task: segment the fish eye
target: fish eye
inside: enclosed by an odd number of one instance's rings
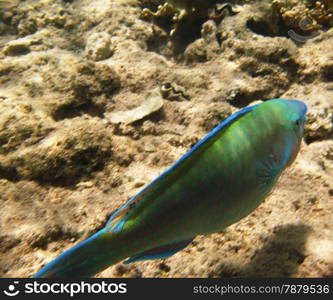
[[[298,115],[294,115],[291,117],[291,121],[298,127],[301,127],[303,125],[304,119]]]

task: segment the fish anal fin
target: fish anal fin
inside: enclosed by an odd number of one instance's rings
[[[124,263],[126,264],[134,262],[143,260],[162,259],[169,257],[182,250],[192,242],[193,238],[191,238],[191,239],[166,245],[161,246],[147,250],[126,260]]]

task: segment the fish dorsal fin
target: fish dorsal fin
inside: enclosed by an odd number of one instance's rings
[[[111,227],[111,231],[115,232],[120,231],[123,227],[131,212],[136,206],[147,194],[160,186],[164,182],[168,179],[171,174],[176,172],[182,164],[186,161],[195,153],[201,150],[203,150],[205,145],[209,146],[211,141],[212,142],[219,137],[219,133],[225,129],[241,117],[254,109],[258,104],[245,108],[233,114],[223,121],[195,145],[177,161],[168,169],[160,175],[137,194],[129,200],[122,206],[112,214],[106,225]]]
[[[187,158],[189,156],[194,152],[201,148],[201,146],[211,140],[215,137],[219,135],[218,134],[236,121],[241,117],[254,109],[258,104],[244,108],[233,114],[226,119],[218,125],[202,139],[195,145],[177,161],[170,169],[174,167],[183,160]]]
[[[136,195],[129,200],[122,206],[112,214],[107,223],[106,226],[110,226],[112,231],[116,232],[121,230],[126,220],[126,218],[125,218],[128,214],[145,195],[149,192],[151,188],[151,184],[149,184],[149,185]]]
[[[186,247],[192,242],[193,238],[191,238],[191,239],[162,246],[147,250],[126,260],[124,263],[128,264],[134,262],[143,260],[162,259],[169,257],[182,250]]]

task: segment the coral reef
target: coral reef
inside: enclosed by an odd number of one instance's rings
[[[140,16],[145,19],[163,20],[170,20],[172,24],[169,33],[172,39],[176,43],[176,47],[181,43],[187,44],[198,36],[198,33],[202,24],[207,20],[211,19],[218,23],[227,15],[233,15],[237,12],[229,2],[219,0],[207,1],[189,0],[191,1],[177,0],[173,0],[169,1],[159,1],[160,4],[157,8],[156,12],[144,7]],[[163,21],[159,23],[163,24]]]
[[[119,263],[96,276],[105,277],[333,277],[333,183],[333,122],[333,31],[330,21],[332,1],[307,1],[283,0],[229,1],[234,15],[227,10],[215,11],[218,19],[211,18],[215,7],[225,7],[226,1],[186,1],[187,16],[179,19],[172,37],[173,17],[183,8],[172,2],[178,8],[169,15],[142,18],[143,8],[156,12],[163,1],[151,0],[46,0],[0,1],[0,277],[28,277],[65,250],[102,228],[112,212],[167,168],[218,124],[238,109],[272,98],[300,99],[307,103],[309,112],[304,141],[296,161],[281,179],[271,196],[252,214],[222,232],[198,237],[184,250],[165,260],[145,261],[127,265]],[[145,102],[145,95],[156,89],[163,98],[163,106],[150,106],[133,119],[110,122],[109,117],[120,112],[136,112]],[[192,19],[191,7],[205,5],[204,14]],[[301,43],[290,35],[290,30],[304,37]],[[302,29],[298,23],[309,18],[310,22]],[[315,16],[315,9],[322,9],[322,17]]]
[[[272,9],[277,10],[285,26],[294,30],[306,32],[310,34],[319,29],[321,29],[324,27],[333,27],[333,6],[332,1],[317,1],[313,0],[301,1],[292,1],[274,0],[272,3]]]

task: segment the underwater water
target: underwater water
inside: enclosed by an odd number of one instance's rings
[[[96,277],[333,277],[333,5],[332,1],[292,0],[196,1],[174,0],[162,9],[164,1],[152,0],[22,0],[0,2],[0,277],[30,277],[60,254],[103,228],[112,213],[169,167],[216,126],[238,110],[274,98],[298,99],[307,104],[308,111],[301,148],[295,161],[282,175],[270,196],[250,214],[238,222],[217,233],[197,236],[184,250],[166,259],[141,261],[130,264],[118,263],[98,273]]]

